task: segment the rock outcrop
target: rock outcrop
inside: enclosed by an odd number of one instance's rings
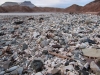
[[[25,1],[21,3],[20,6],[27,6],[31,8],[32,8],[36,6],[29,1]]]

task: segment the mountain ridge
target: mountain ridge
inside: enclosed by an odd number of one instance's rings
[[[14,3],[11,5],[10,6],[9,3],[11,4],[12,2],[10,2],[9,1],[8,5],[6,1],[4,4],[3,3],[0,7],[0,12],[69,12],[82,13],[91,12],[95,12],[100,13],[100,7],[99,9],[100,5],[100,0],[96,0],[94,1],[93,1],[89,3],[84,6],[80,6],[76,4],[74,4],[66,8],[61,8],[47,7],[40,7],[36,6],[29,1],[25,1],[19,4],[18,2],[13,2]],[[7,7],[5,4],[4,6],[5,3],[7,4]]]
[[[25,1],[20,3],[16,2],[6,2],[1,5],[2,7],[9,6],[17,6],[15,5],[22,6],[27,6],[31,8],[32,8],[36,6],[30,2],[32,1]]]

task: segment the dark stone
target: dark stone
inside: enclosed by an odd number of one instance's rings
[[[22,51],[17,53],[20,55],[26,54],[24,53],[26,52]]]
[[[82,70],[86,71],[90,71],[90,64],[86,69],[84,66]]]
[[[14,24],[23,24],[24,21],[16,21],[18,22],[14,22]]]
[[[16,44],[17,42],[15,37],[11,42],[11,44]]]
[[[14,17],[11,19],[18,19],[18,17]]]
[[[37,72],[39,72],[43,70],[44,66],[43,62],[40,60],[35,60],[31,63],[31,67]]]
[[[4,32],[0,32],[0,36],[2,36],[6,34]]]
[[[48,53],[48,57],[49,59],[55,57],[53,55],[49,54]]]
[[[39,23],[42,23],[44,19],[45,18],[39,18]]]
[[[13,54],[13,50],[6,50],[6,53],[11,54]]]
[[[96,44],[96,41],[92,40],[88,38],[81,41],[82,42],[84,43],[87,42],[90,44]]]
[[[75,60],[71,59],[70,58],[69,62],[77,62]]]
[[[13,49],[12,51],[9,44],[5,52],[9,54],[13,54]]]
[[[62,48],[62,46],[60,45],[52,45],[53,48]]]
[[[66,73],[67,72],[70,70],[66,69]]]
[[[56,53],[60,53],[57,49],[56,52]]]
[[[28,47],[28,45],[24,43],[22,49],[23,50],[27,49]]]
[[[77,64],[75,67],[75,70],[80,70],[79,66]]]
[[[81,70],[79,71],[79,75],[89,75],[89,73],[87,71]]]
[[[34,18],[30,18],[27,20],[34,20]]]
[[[47,50],[43,50],[42,54],[46,54],[44,55],[48,54],[48,51]]]
[[[56,52],[56,50],[52,50],[52,52]]]
[[[0,72],[6,70],[4,68],[0,66]]]
[[[53,75],[51,73],[47,73],[46,75]]]
[[[52,52],[60,53],[59,52],[58,50],[52,50]]]
[[[67,62],[66,60],[65,66],[68,66],[69,64],[68,60]]]
[[[100,38],[100,35],[97,35],[98,38]]]

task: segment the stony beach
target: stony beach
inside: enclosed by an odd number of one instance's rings
[[[0,75],[100,75],[100,16],[95,15],[87,14],[59,13],[51,13],[51,14],[31,15],[5,15],[1,15],[0,18]],[[88,53],[85,52],[87,51]]]

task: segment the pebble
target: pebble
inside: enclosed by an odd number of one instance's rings
[[[24,43],[22,49],[23,50],[27,49],[28,47],[28,45]]]
[[[40,44],[42,48],[48,45],[50,43],[46,40],[42,41],[41,42]]]
[[[5,72],[10,72],[18,68],[18,66],[13,66],[15,67],[12,67],[6,70],[8,71]]]
[[[39,72],[43,70],[43,66],[44,66],[42,61],[40,60],[35,60],[31,63],[31,67],[37,72]]]
[[[44,75],[40,72],[39,72],[34,75]]]

